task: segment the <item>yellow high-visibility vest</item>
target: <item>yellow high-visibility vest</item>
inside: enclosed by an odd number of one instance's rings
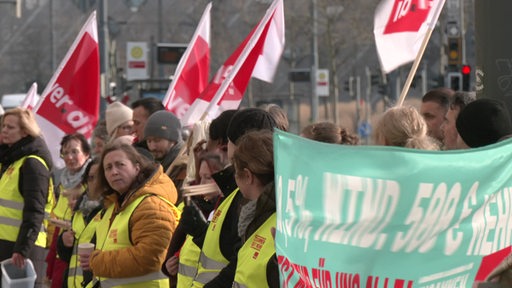
[[[202,287],[217,276],[222,269],[227,266],[229,260],[224,257],[220,249],[220,239],[222,227],[226,217],[226,215],[235,197],[240,191],[237,187],[219,206],[215,212],[211,222],[209,223],[204,242],[200,255],[198,268],[198,272],[193,281],[193,287]]]
[[[115,205],[111,205],[106,211],[99,224],[96,228],[97,244],[103,243],[101,247],[97,247],[102,251],[112,251],[132,246],[130,240],[129,221],[133,212],[145,198],[152,195],[146,194],[136,199],[116,215],[111,225],[109,225]],[[111,287],[136,288],[169,288],[169,280],[167,276],[160,271],[156,271],[142,276],[125,278],[110,278],[98,277],[102,288]],[[180,213],[172,203],[162,197],[156,196],[168,203],[178,222]],[[116,231],[116,241],[109,237],[110,231]]]
[[[48,170],[48,167],[45,162],[41,157],[34,155],[29,155],[19,159],[10,165],[6,170],[0,179],[0,239],[13,242],[16,242],[22,222],[22,218],[24,203],[23,197],[19,190],[19,185],[20,169],[27,157],[39,160]],[[35,244],[37,246],[45,248],[47,247],[47,237],[46,230],[48,226],[47,220],[44,220],[40,228]],[[47,202],[45,205],[45,219],[49,216],[54,203],[53,200],[53,182],[51,176],[49,179],[49,189],[47,198]]]
[[[72,219],[72,229],[75,234],[75,239],[73,247],[72,255],[70,259],[68,273],[68,287],[82,287],[83,277],[83,271],[80,266],[79,262],[79,258],[77,254],[78,250],[78,244],[91,242],[92,239],[95,233],[96,228],[100,222],[101,218],[101,211],[98,211],[96,215],[93,217],[89,223],[85,223],[81,211],[76,211]]]
[[[63,191],[65,190],[63,186],[59,184],[59,188],[60,194],[57,203],[52,212],[54,216],[61,220],[71,220],[73,213],[72,209],[70,208],[69,207],[69,202],[68,198],[62,195]],[[82,186],[82,192],[85,191],[85,187]]]
[[[276,213],[273,213],[247,240],[240,249],[237,256],[237,266],[233,286],[237,288],[259,287],[264,288],[268,287],[267,274],[267,264],[276,251],[275,248],[274,239],[271,233],[271,228],[276,227]]]
[[[180,251],[179,256],[179,262],[177,278],[177,288],[190,288],[192,284],[193,280],[197,273],[198,269],[198,264],[201,250],[193,241],[193,236],[187,235],[186,239]]]

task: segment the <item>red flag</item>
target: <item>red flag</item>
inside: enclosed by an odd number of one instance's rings
[[[183,116],[195,99],[199,97],[200,93],[204,90],[208,83],[210,60],[210,12],[212,4],[210,2],[205,9],[197,28],[188,46],[177,67],[174,78],[169,87],[164,98],[163,103],[167,110],[173,113],[179,118]]]
[[[274,0],[259,24],[255,27],[241,44],[219,69],[204,91],[199,98],[195,100],[190,108],[182,119],[182,125],[190,125],[205,117],[207,112],[209,118],[212,119],[222,111],[229,109],[237,109],[242,99],[248,84],[251,77],[257,78],[261,80],[271,82],[277,68],[282,53],[284,48],[285,36],[283,0]]]
[[[33,109],[37,104],[40,97],[39,96],[37,93],[37,87],[38,87],[36,82],[34,82],[31,86],[24,99],[20,106],[29,110],[33,110]]]
[[[64,135],[77,132],[82,134],[89,139],[98,120],[100,91],[99,54],[96,17],[96,12],[93,12],[82,28],[70,49],[47,85],[35,110],[37,120],[40,125],[56,166],[63,166],[59,156],[60,141]]]
[[[427,34],[428,29],[433,29],[436,23],[445,1],[446,0],[382,0],[375,12],[374,28],[374,32],[377,49],[379,56],[382,70],[387,73],[406,63],[413,61],[418,55],[422,43]]]

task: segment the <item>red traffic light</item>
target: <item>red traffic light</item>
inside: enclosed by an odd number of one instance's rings
[[[461,74],[467,75],[471,73],[471,67],[468,65],[463,65],[462,68],[461,72],[463,73]]]

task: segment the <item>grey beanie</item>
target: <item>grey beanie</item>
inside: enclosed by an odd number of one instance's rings
[[[181,130],[182,126],[178,118],[174,114],[170,112],[165,110],[161,110],[154,113],[149,117],[146,123],[144,130],[144,140],[148,137],[153,137],[162,138],[170,141],[177,142],[181,142],[182,140]]]

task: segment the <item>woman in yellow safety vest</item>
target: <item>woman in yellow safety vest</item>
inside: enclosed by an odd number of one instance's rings
[[[110,204],[105,203],[106,211],[96,229],[96,250],[90,254],[79,254],[80,264],[83,270],[91,270],[95,278],[90,286],[94,286],[98,281],[102,287],[138,287],[145,288],[156,287],[169,288],[168,278],[160,270],[172,235],[179,219],[179,214],[173,204],[177,199],[176,189],[172,181],[163,171],[161,165],[151,162],[143,156],[131,145],[118,143],[110,143],[105,148],[102,154],[99,170],[98,186]]]
[[[273,153],[272,132],[261,130],[247,133],[238,140],[236,149],[233,155],[232,162],[235,169],[235,179],[242,194],[249,202],[242,208],[238,225],[238,232],[243,244],[238,252],[236,269],[233,287],[279,287],[279,275],[274,240],[271,231],[276,225],[276,214]]]
[[[68,198],[63,196],[69,190],[79,188],[83,194],[84,188],[81,184],[82,178],[88,163],[90,162],[90,158],[91,148],[85,136],[79,133],[66,134],[61,141],[60,157],[63,159],[65,165],[60,174],[58,187],[59,195],[57,203],[52,212],[52,217],[58,220],[62,220],[70,222],[73,214],[73,209],[69,207]],[[70,228],[64,227],[57,227],[55,229],[47,258],[48,267],[47,268],[47,275],[51,281],[51,288],[58,288],[62,287],[65,280],[64,274],[68,267],[69,263],[60,258],[57,254],[57,244],[59,237],[65,230]]]
[[[240,208],[248,202],[240,192],[238,188],[230,191],[221,188],[224,195],[222,203],[220,203],[206,229],[194,228],[202,226],[200,218],[196,217],[197,209],[191,209],[195,206],[186,206],[183,211],[183,223],[187,233],[194,237],[194,241],[201,249],[200,258],[196,276],[193,281],[193,287],[203,287],[207,288],[222,287],[230,287],[233,283],[236,267],[236,260],[241,241],[238,231],[238,225]],[[236,112],[230,120],[227,131],[228,140],[227,149],[228,159],[232,159],[233,153],[241,136],[252,130],[271,130],[276,126],[276,122],[268,112],[258,108],[246,108]],[[230,182],[228,178],[234,182],[234,170],[231,166],[212,176],[217,184]]]
[[[178,235],[174,234],[169,248],[165,263],[163,267],[162,272],[172,277],[177,276],[177,283],[176,287],[180,288],[191,287],[192,282],[197,272],[197,267],[200,255],[201,248],[194,243],[192,235],[187,235],[182,239],[175,239]],[[215,183],[211,175],[220,171],[228,164],[222,160],[228,157],[222,157],[221,153],[213,152],[209,152],[202,155],[199,160],[199,173],[200,180],[198,184],[204,184]],[[206,219],[210,219],[214,212],[220,201],[220,190],[218,192],[189,197],[201,211]]]
[[[45,249],[47,245],[47,221],[44,220],[49,214],[53,205],[53,184],[51,178],[52,161],[50,153],[44,141],[41,137],[41,132],[31,111],[23,108],[13,108],[4,114],[1,124],[0,169],[0,261],[11,258],[14,264],[20,268],[24,266],[26,258],[32,259],[37,274],[36,287],[42,287],[44,278],[44,261],[46,254]]]
[[[99,165],[99,158],[94,158],[87,166],[82,178],[81,186],[85,187],[85,193],[81,193],[81,188],[78,192],[78,197],[69,197],[70,206],[74,211],[71,223],[71,229],[62,233],[57,244],[57,251],[60,258],[69,263],[64,279],[68,282],[66,287],[81,287],[92,280],[92,273],[89,271],[84,271],[80,268],[78,259],[77,250],[78,244],[83,243],[95,243],[95,229],[101,218],[102,202],[102,196],[96,188],[95,185],[97,177]]]

